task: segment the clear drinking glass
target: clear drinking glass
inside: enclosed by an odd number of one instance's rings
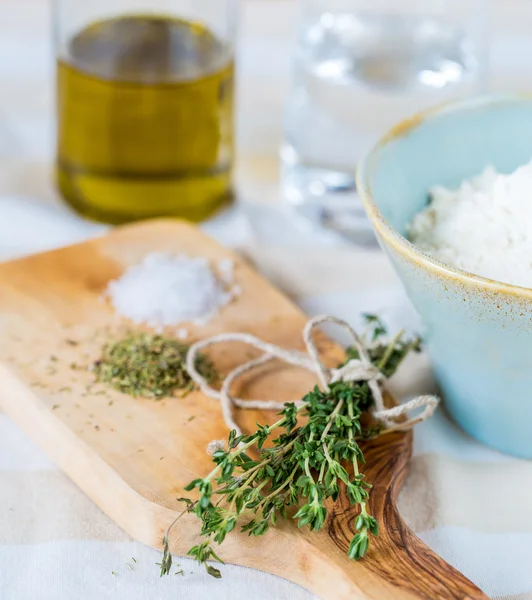
[[[89,217],[114,223],[167,215],[199,220],[208,216],[231,198],[231,172],[233,160],[233,83],[234,43],[237,11],[236,0],[54,0],[54,23],[57,60],[57,144],[56,177],[61,194],[76,209]]]
[[[347,233],[353,241],[366,242],[370,235],[370,226],[356,194],[354,175],[357,160],[387,129],[408,116],[432,105],[478,92],[484,85],[487,66],[486,39],[487,0],[301,0],[300,31],[294,59],[292,89],[286,106],[284,140],[281,152],[283,193],[288,202],[312,224]]]

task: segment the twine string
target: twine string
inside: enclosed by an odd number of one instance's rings
[[[340,381],[367,382],[374,401],[373,417],[379,421],[387,428],[393,430],[403,430],[431,417],[439,401],[435,396],[424,395],[391,408],[385,408],[383,392],[386,388],[386,378],[382,373],[371,361],[363,341],[353,328],[345,320],[325,315],[319,315],[309,320],[303,331],[306,353],[295,350],[287,350],[246,333],[220,334],[193,344],[188,351],[186,362],[187,369],[191,378],[204,394],[220,402],[224,419],[228,428],[236,430],[239,435],[241,431],[234,418],[233,408],[272,410],[278,411],[284,409],[284,403],[273,400],[261,399],[246,400],[235,396],[230,392],[234,382],[248,372],[275,359],[279,359],[285,363],[302,368],[315,374],[324,390],[328,392],[330,384]],[[226,376],[219,391],[214,389],[198,371],[196,367],[196,360],[198,353],[206,348],[222,342],[243,342],[263,352],[259,357],[248,361],[237,367]],[[338,368],[329,368],[322,363],[318,350],[312,335],[314,329],[326,323],[336,324],[348,332],[360,358],[350,360],[344,365]],[[416,415],[409,417],[409,412],[418,410]],[[294,402],[299,407],[302,403],[301,399]]]

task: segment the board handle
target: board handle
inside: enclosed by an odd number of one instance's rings
[[[379,536],[371,540],[371,547],[365,558],[355,565],[343,565],[362,593],[358,596],[365,599],[422,600],[490,600],[475,584],[433,552],[408,528],[390,498],[390,502],[377,519],[382,524]],[[349,515],[348,507],[344,505],[344,512],[331,515],[328,530],[328,534],[342,553],[346,553],[353,534],[352,525],[354,514]],[[329,595],[321,593],[322,600],[333,600],[334,594]],[[376,514],[374,505],[372,513]]]
[[[376,482],[371,492],[368,507],[370,512],[380,524],[379,536],[371,540],[370,550],[365,558],[357,564],[357,571],[360,577],[362,570],[367,574],[368,583],[367,598],[388,598],[387,594],[375,595],[377,578],[396,591],[390,597],[396,600],[410,598],[429,600],[489,600],[487,596],[472,582],[428,548],[408,527],[397,511],[396,500],[405,478],[412,445],[412,432],[392,434],[385,439],[376,440],[364,446],[367,467],[367,481]],[[353,535],[352,525],[356,516],[356,508],[350,506],[348,499],[344,495],[331,509],[327,532],[341,552],[346,552]]]

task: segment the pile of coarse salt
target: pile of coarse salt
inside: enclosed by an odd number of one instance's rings
[[[118,314],[129,319],[138,324],[144,323],[160,330],[163,326],[175,326],[184,322],[205,323],[222,307],[230,302],[239,291],[238,287],[233,285],[233,277],[234,265],[232,260],[226,258],[217,262],[218,276],[212,269],[207,259],[199,257],[178,256],[161,253],[151,253],[139,264],[127,268],[122,276],[108,285],[107,296]],[[178,337],[186,337],[187,331],[183,329],[178,331]]]
[[[416,246],[441,261],[478,275],[503,282],[526,287],[532,287],[532,161],[508,175],[498,173],[491,167],[486,168],[481,174],[462,183],[458,189],[452,190],[442,187],[435,187],[430,191],[431,199],[429,206],[415,216],[408,229],[409,238]]]

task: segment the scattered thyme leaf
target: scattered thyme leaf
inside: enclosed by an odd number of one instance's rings
[[[158,563],[160,567],[160,576],[168,575],[171,569],[172,565],[172,556],[169,547],[168,535],[165,535],[163,539],[163,557],[160,564]]]
[[[121,340],[104,346],[101,358],[93,363],[92,368],[98,382],[106,383],[121,392],[136,397],[140,396],[157,399],[174,395],[178,390],[188,392],[195,388],[186,369],[186,357],[188,346],[163,336],[144,333],[136,333]],[[198,370],[209,382],[217,378],[213,365],[204,355],[199,355],[197,364]]]
[[[211,565],[207,565],[206,567],[207,573],[213,577],[218,579],[222,577],[220,570],[215,568]]]

